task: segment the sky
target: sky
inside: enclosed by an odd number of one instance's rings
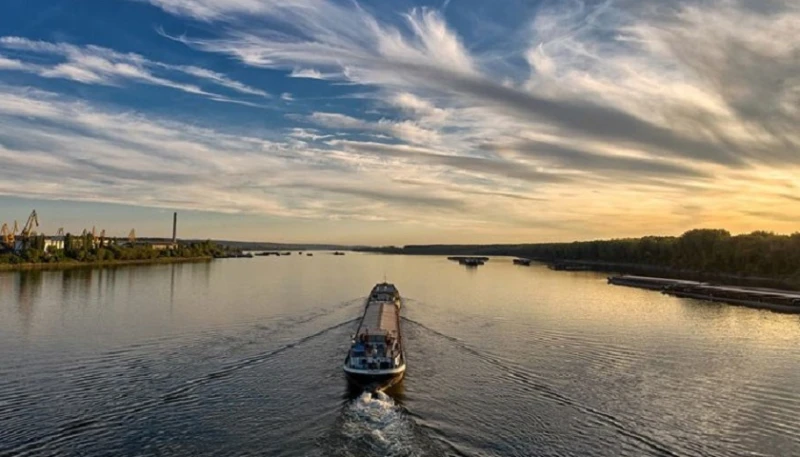
[[[796,233],[800,218],[800,6],[796,0],[494,0],[381,1],[323,0],[4,0],[0,9],[0,222],[24,221],[35,207],[44,233],[98,227],[111,235],[170,236],[172,211],[179,211],[179,237],[240,240],[369,244],[536,242],[678,234],[693,228],[725,228],[734,233],[762,230]]]

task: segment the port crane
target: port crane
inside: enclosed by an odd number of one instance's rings
[[[26,223],[21,230],[20,235],[24,239],[25,239],[36,234],[34,229],[39,227],[38,216],[36,210],[33,210],[29,216]]]
[[[11,230],[5,222],[0,229],[0,236],[2,236],[2,242],[5,247],[12,250],[14,249],[16,234],[18,230],[18,225],[15,220],[13,228]]]
[[[31,237],[36,236],[35,228],[39,228],[38,216],[36,210],[33,209],[21,231],[16,220],[12,229],[7,224],[3,224],[0,228],[0,236],[2,241],[2,245],[7,249],[12,251],[18,249],[17,242],[20,238],[25,248],[29,242]]]

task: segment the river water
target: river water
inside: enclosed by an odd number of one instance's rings
[[[655,292],[607,285],[603,275],[586,272],[554,272],[542,266],[519,267],[500,257],[472,270],[442,258],[361,254],[299,256],[219,260],[207,263],[0,273],[0,456],[252,456],[781,456],[800,455],[800,320],[794,316],[665,296]],[[407,348],[407,378],[390,392],[369,394],[349,390],[340,368],[368,289],[385,277],[397,285],[405,298],[402,321]]]

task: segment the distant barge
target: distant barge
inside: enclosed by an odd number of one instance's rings
[[[610,284],[621,285],[656,290],[668,295],[712,301],[788,313],[800,313],[800,292],[761,288],[716,285],[702,282],[678,280],[663,278],[624,275],[607,278]]]
[[[531,259],[520,258],[516,258],[512,260],[515,265],[530,266],[531,264]]]
[[[220,259],[241,258],[253,258],[253,254],[251,253],[223,253],[225,254],[220,254],[214,255],[215,260],[216,259]]]
[[[406,368],[399,314],[401,306],[400,294],[394,285],[385,282],[375,285],[366,301],[364,313],[354,336],[343,367],[349,381],[357,386],[365,388],[380,388],[389,386],[401,380],[404,375]]]
[[[448,257],[448,260],[455,261],[462,265],[474,267],[483,265],[490,259],[487,257],[475,257],[457,256]]]

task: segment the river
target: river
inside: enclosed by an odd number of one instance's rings
[[[603,275],[590,272],[554,272],[541,265],[519,266],[498,257],[473,270],[439,257],[354,254],[335,256],[320,252],[313,256],[256,257],[199,263],[53,271],[0,272],[0,455],[5,456],[372,456],[800,456],[800,317],[666,296],[655,292],[608,285]],[[408,363],[407,379],[391,391],[372,395],[349,390],[340,368],[366,294],[385,277],[396,284],[406,300],[402,311]]]

